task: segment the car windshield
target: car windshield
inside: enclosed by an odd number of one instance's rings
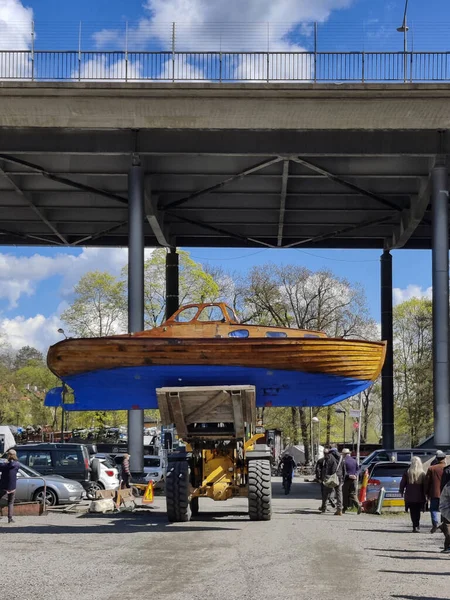
[[[407,467],[406,465],[387,464],[389,465],[381,465],[375,466],[372,472],[371,477],[375,479],[378,478],[387,478],[391,477],[396,478],[401,478]]]
[[[20,471],[27,477],[42,477],[42,475],[33,469],[20,463]]]

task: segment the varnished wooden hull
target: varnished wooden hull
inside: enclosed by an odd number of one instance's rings
[[[385,343],[325,338],[296,338],[272,339],[262,338],[240,339],[173,339],[116,336],[118,337],[66,340],[51,347],[48,354],[48,366],[58,376],[63,378],[88,372],[131,367],[222,366],[317,373],[373,382],[380,373],[385,357]]]

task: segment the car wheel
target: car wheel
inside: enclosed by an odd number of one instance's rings
[[[47,506],[54,506],[58,504],[58,498],[55,492],[48,488],[47,488],[45,493],[46,503]],[[44,488],[40,488],[34,493],[33,498],[34,501],[39,501],[42,505],[44,502]]]
[[[96,498],[96,492],[104,489],[102,485],[98,482],[92,481],[89,486],[88,490],[86,492],[87,498],[90,500],[95,500]]]

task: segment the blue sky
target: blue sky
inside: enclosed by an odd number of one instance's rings
[[[400,50],[403,43],[403,36],[394,30],[402,21],[404,0],[273,0],[121,0],[79,0],[75,3],[58,0],[0,0],[0,48],[13,46],[18,38],[26,44],[26,29],[18,35],[17,22],[32,18],[36,21],[37,44],[44,49],[77,49],[79,24],[82,20],[83,44],[92,48],[104,46],[117,36],[115,32],[122,32],[126,21],[138,26],[144,22],[164,23],[174,21],[185,24],[185,43],[195,43],[208,33],[207,23],[227,21],[230,25],[245,22],[273,23],[319,21],[319,49],[379,49]],[[107,269],[117,274],[126,261],[126,251],[122,249],[102,250],[90,249],[84,250],[0,247],[0,325],[16,347],[28,342],[43,349],[58,338],[59,315],[70,300],[73,287],[84,272],[94,269]],[[361,283],[365,288],[372,316],[379,321],[379,251],[285,250],[243,250],[192,249],[192,257],[201,262],[219,264],[231,271],[242,272],[254,265],[261,265],[267,262],[301,264],[313,270],[325,267],[355,283]],[[416,50],[448,49],[447,30],[450,23],[450,2],[446,0],[410,0],[408,18],[411,29],[408,41]],[[431,254],[425,251],[396,251],[394,255],[394,283],[396,300],[406,299],[415,294],[430,294],[431,278]],[[305,46],[311,45],[310,29],[300,26],[293,28],[280,26],[273,28],[274,44]],[[248,43],[245,31],[240,43]],[[160,44],[166,43],[164,36],[160,36]]]

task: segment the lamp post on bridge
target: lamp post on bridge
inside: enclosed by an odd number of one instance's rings
[[[409,29],[407,25],[407,13],[409,0],[406,0],[405,3],[404,13],[402,25],[396,29],[397,31],[403,33],[404,45],[403,54],[404,52],[404,82],[408,81],[407,80],[407,33]]]

